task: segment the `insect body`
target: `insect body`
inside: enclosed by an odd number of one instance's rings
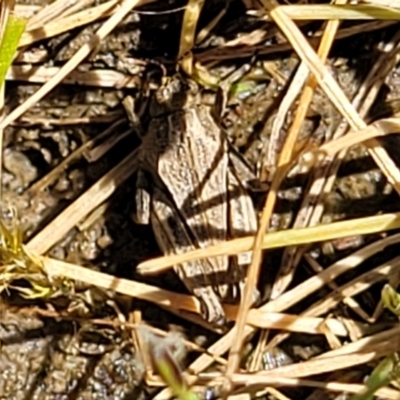
[[[229,143],[207,107],[193,103],[181,102],[177,108],[160,114],[151,120],[139,151],[141,169],[138,174],[138,188],[136,199],[138,212],[137,221],[142,223],[151,222],[157,241],[164,254],[177,254],[198,248],[207,247],[234,238],[254,234],[257,226],[256,214],[251,200],[239,177],[238,158],[231,158],[229,150]],[[175,266],[175,270],[188,289],[202,302],[204,317],[210,322],[221,326],[225,320],[221,300],[232,301],[238,298],[244,283],[245,269],[250,260],[250,253],[244,253],[230,259],[224,256],[186,262]],[[152,176],[152,185],[146,179],[146,174]],[[170,100],[169,105],[178,105]]]

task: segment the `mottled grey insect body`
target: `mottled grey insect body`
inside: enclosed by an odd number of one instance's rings
[[[154,177],[152,185],[146,185],[143,171],[138,173],[138,189],[136,197],[138,214],[136,221],[142,223],[151,222],[158,243],[164,254],[177,254],[217,244],[230,239],[255,233],[257,226],[256,214],[251,200],[239,177],[243,173],[238,168],[240,161],[235,154],[234,162],[230,159],[228,142],[218,124],[214,121],[208,108],[202,105],[185,103],[170,113],[160,114],[151,120],[139,152],[141,170],[149,172]],[[186,286],[200,301],[203,307],[203,315],[210,322],[221,326],[225,320],[225,315],[220,300],[232,301],[237,300],[244,285],[245,269],[250,261],[250,253],[243,253],[230,259],[224,256],[192,261],[174,266],[175,270]]]

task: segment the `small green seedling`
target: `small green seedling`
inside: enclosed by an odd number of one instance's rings
[[[381,361],[378,365],[373,371],[369,377],[366,383],[366,389],[361,393],[352,396],[349,400],[373,400],[375,392],[380,388],[385,386],[389,384],[392,379],[397,375],[399,367],[399,356],[396,354],[392,354]]]
[[[366,383],[366,387],[363,392],[355,395],[350,398],[350,400],[373,400],[375,392],[380,388],[389,384],[391,380],[395,379],[400,377],[400,361],[398,353],[395,353],[383,359],[373,371],[368,379]],[[400,295],[387,283],[382,290],[381,296],[384,306],[399,317],[400,315]]]
[[[394,314],[399,317],[400,315],[400,296],[390,285],[386,284],[382,290],[382,291],[381,295],[384,306],[388,309]]]
[[[7,71],[13,61],[18,44],[26,25],[26,20],[23,18],[17,17],[13,15],[9,15],[5,24],[6,24],[1,38],[0,39],[0,90],[4,83]]]
[[[185,343],[180,335],[174,332],[172,332],[164,338],[155,335],[145,329],[141,329],[141,334],[147,345],[147,350],[150,355],[150,361],[155,371],[159,374],[162,379],[171,390],[178,400],[199,400],[198,396],[189,388],[179,364],[179,360],[181,360],[186,353]]]

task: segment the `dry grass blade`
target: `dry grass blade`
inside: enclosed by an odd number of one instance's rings
[[[34,29],[30,29],[29,31],[24,33],[19,43],[19,47],[23,47],[41,40],[47,39],[81,26],[85,25],[110,15],[112,13],[112,9],[118,4],[118,0],[111,0],[106,3],[94,7],[88,10],[85,10],[70,16],[64,18],[60,20],[53,20],[45,25]]]
[[[337,292],[334,292],[330,295],[314,304],[307,312],[307,315],[320,315],[334,308],[342,299],[356,295],[368,289],[374,284],[384,280],[388,280],[392,274],[393,275],[399,272],[400,262],[400,258],[397,257],[359,276],[355,279],[339,288]]]
[[[399,0],[361,0],[361,3],[373,4],[382,6],[396,8],[400,8],[400,4]]]
[[[254,374],[238,374],[233,377],[234,382],[239,385],[253,385],[266,383],[265,379],[282,376],[290,378],[297,378],[304,377],[331,372],[364,364],[390,354],[400,349],[400,339],[388,340],[380,343],[376,343],[372,346],[368,346],[357,352],[353,352],[349,354],[332,356],[307,361],[300,363],[293,364],[285,366],[269,371],[264,371]]]
[[[33,116],[23,117],[18,121],[15,122],[11,125],[18,126],[30,126],[37,125],[46,127],[55,126],[67,126],[76,125],[83,124],[81,125],[96,124],[111,124],[115,122],[118,118],[123,116],[123,112],[120,110],[116,110],[115,112],[111,112],[106,115],[101,115],[89,117],[56,118],[36,117]],[[124,118],[122,122],[126,122]]]
[[[226,9],[227,5],[209,22],[209,24],[203,28],[202,29],[198,34],[195,41],[197,45],[203,41],[210,33],[211,30],[218,25],[219,22],[226,13]]]
[[[366,3],[378,5],[386,7],[396,8],[400,8],[400,2],[397,0],[362,0],[363,3]]]
[[[271,301],[262,307],[260,308],[266,311],[281,311],[292,306],[302,299],[308,296],[339,276],[355,268],[368,258],[382,249],[398,242],[400,238],[400,234],[397,234],[373,243],[336,262],[323,271],[305,281],[294,288],[286,292],[276,299]]]
[[[359,315],[363,320],[370,322],[371,320],[369,316],[362,308],[358,302],[351,297],[347,297],[342,300],[343,304],[352,309],[354,313]],[[309,254],[305,254],[304,257],[315,273],[319,273],[319,272],[323,271],[323,267],[313,258]],[[339,287],[334,281],[328,283],[328,287],[333,291],[338,291]],[[350,332],[351,339],[357,335],[351,336],[353,332]],[[349,328],[350,330],[350,325]]]
[[[60,12],[58,18],[64,18],[77,12],[87,7],[91,6],[94,2],[93,0],[81,0],[79,1],[75,1],[70,7],[66,8]]]
[[[269,249],[309,243],[314,243],[317,237],[319,241],[333,240],[332,239],[379,232],[396,229],[400,228],[400,213],[394,213],[377,216],[362,218],[339,222],[307,228],[294,229],[269,233],[264,236],[262,245],[264,249]],[[243,252],[250,251],[254,242],[254,237],[248,237],[229,241],[206,248],[192,251],[182,254],[157,258],[142,262],[137,266],[140,273],[157,273],[178,264],[192,260],[223,255],[234,255]]]
[[[317,83],[314,77],[310,76],[307,81],[304,90],[300,99],[295,118],[288,132],[279,162],[275,164],[281,166],[291,161],[293,157],[293,151],[301,125],[307,113]],[[274,122],[271,134],[271,142],[275,141],[272,137],[278,138],[280,130],[283,126],[288,110],[295,100],[300,89],[303,85],[308,76],[308,70],[305,63],[302,62],[288,91],[279,107],[278,115]],[[338,21],[329,21],[324,31],[318,51],[318,55],[323,63],[326,59],[339,26]],[[285,102],[290,103],[283,109]],[[290,98],[289,92],[295,92]],[[268,159],[272,156],[270,155]]]
[[[324,65],[322,64],[317,55],[311,47],[299,29],[285,13],[282,7],[277,7],[269,13],[282,30],[298,54],[315,76],[319,84],[329,98],[338,110],[347,121],[353,130],[357,130],[366,128],[366,124],[358,114],[335,80]],[[374,160],[398,193],[400,193],[400,172],[387,153],[380,144],[373,139],[369,144],[370,148],[369,150]]]
[[[117,128],[126,121],[123,119],[119,119],[109,126],[106,130],[101,133],[94,139],[89,140],[83,144],[68,156],[60,163],[47,174],[42,178],[34,183],[29,189],[29,191],[33,196],[39,192],[47,189],[49,185],[53,183],[60,175],[62,171],[66,170],[71,163],[75,160],[79,158],[83,155],[87,157],[85,153],[89,153],[96,143],[104,138],[108,136]],[[85,123],[91,123],[90,119]],[[79,123],[84,123],[86,122],[80,121]],[[46,122],[52,122],[47,120],[46,120]],[[98,207],[96,205],[94,208]]]
[[[79,266],[45,257],[44,256],[41,260],[44,269],[53,276],[59,276],[99,287],[103,289],[111,289],[118,293],[148,301],[173,310],[184,310],[199,313],[199,309],[197,300],[190,296],[177,294],[152,286],[129,280],[114,277],[103,273],[92,271]],[[250,310],[248,317],[248,323],[253,326],[265,328],[284,330],[292,332],[299,332],[321,334],[321,326],[324,321],[336,336],[347,336],[348,332],[346,327],[343,322],[333,318],[325,319],[320,318],[300,317],[293,315],[278,313],[266,313],[260,310]],[[227,316],[234,320],[237,313],[237,307],[233,306],[226,306]]]
[[[270,173],[275,171],[278,165],[282,165],[290,161],[292,157],[292,151],[294,147],[297,136],[297,131],[289,130],[289,131],[282,149],[279,147],[282,140],[281,134],[287,115],[297,98],[309,75],[309,71],[304,63],[301,63],[294,77],[291,82],[286,94],[279,105],[277,113],[272,126],[270,141],[268,147],[266,162],[263,166],[263,172],[266,176],[261,179],[264,180],[269,181],[272,175],[276,179],[279,174]],[[278,154],[280,154],[279,160],[288,159],[282,164],[277,159]],[[275,187],[276,183],[272,185]]]
[[[289,130],[277,164],[278,170],[291,161],[293,157],[293,151],[301,125],[305,117],[311,101],[317,83],[314,76],[310,76],[307,81],[304,90],[300,99],[295,118]],[[287,102],[287,98],[291,90],[297,93],[308,75],[308,71],[304,62],[302,62],[295,76],[287,94],[280,105],[277,117],[274,122],[271,134],[271,144],[274,140],[273,137],[278,138],[286,116],[289,107],[280,112],[285,101],[292,105],[291,99]],[[322,37],[318,52],[319,56],[323,62],[325,61],[339,25],[337,21],[329,21]],[[279,170],[273,179],[277,181],[272,184],[274,188],[280,186],[280,181],[283,177]],[[259,363],[261,359],[260,355],[262,350],[261,337],[257,348],[259,355],[254,357],[254,363]],[[274,206],[276,193],[269,195],[273,198],[266,200],[271,202],[271,208]],[[297,78],[301,80],[301,86],[296,82]],[[258,365],[252,365],[253,369],[257,369]],[[268,159],[273,159],[270,154]],[[279,140],[274,141],[279,142]],[[277,152],[272,153],[277,154]]]
[[[29,250],[37,254],[43,254],[51,248],[56,243],[64,237],[67,232],[79,222],[89,213],[103,202],[114,192],[115,188],[135,172],[136,151],[133,151],[115,167],[100,179],[87,191],[61,213],[49,224],[28,242],[26,246]]]
[[[352,351],[344,355],[333,355],[323,359],[315,359],[301,363],[293,364],[275,369],[270,371],[263,371],[258,373],[248,374],[234,374],[231,379],[236,385],[250,387],[253,385],[286,386],[291,386],[290,382],[296,382],[298,386],[300,381],[290,381],[290,379],[305,377],[328,372],[340,370],[367,363],[389,354],[399,349],[400,344],[398,340],[387,340],[364,348],[358,352]],[[166,389],[154,397],[155,400],[167,400],[170,396],[170,391]],[[398,396],[398,392],[394,390],[386,389],[384,393],[389,393],[393,396],[387,398],[391,398],[398,399],[394,395]],[[362,385],[353,385],[353,392],[359,391]],[[213,379],[213,383],[221,382],[222,379]],[[329,384],[320,384],[320,387],[329,387]],[[348,385],[342,384],[341,390]],[[208,374],[212,378],[214,374]],[[192,376],[190,380],[195,381]],[[203,374],[205,379],[207,374]]]
[[[110,136],[97,146],[93,148],[87,150],[84,155],[86,159],[90,162],[94,162],[98,160],[102,157],[109,151],[118,143],[126,137],[133,135],[136,129],[132,128],[123,132],[117,136],[117,135]],[[132,175],[135,171],[133,168]]]
[[[366,386],[359,384],[354,384],[330,381],[331,382],[324,382],[308,380],[296,378],[277,377],[277,378],[268,379],[264,378],[264,382],[263,385],[273,385],[279,387],[299,387],[303,386],[306,387],[322,389],[326,391],[332,392],[336,392],[340,394],[344,393],[357,393],[361,391]],[[381,398],[388,400],[399,400],[400,392],[394,389],[390,388],[381,388],[375,392],[375,395]]]
[[[315,90],[317,86],[317,82],[314,75],[310,75],[301,97],[294,120],[290,128],[281,153],[278,163],[278,171],[275,177],[274,187],[278,187],[283,179],[285,171],[285,165],[288,165],[294,158],[294,149],[300,129],[308,111]],[[339,26],[339,21],[335,20],[329,21],[322,37],[320,45],[318,49],[318,56],[323,64],[325,62]],[[294,271],[294,264],[291,269],[288,267],[284,270],[286,279],[283,283],[279,271],[271,292],[271,297],[275,298],[286,288]],[[271,207],[275,206],[275,201],[276,195],[272,195],[270,200],[272,203]],[[307,70],[307,65],[302,60],[301,67]]]
[[[287,168],[277,170],[277,178],[273,180],[262,214],[258,230],[252,246],[250,247],[253,251],[251,263],[248,268],[246,276],[246,280],[243,297],[240,304],[237,320],[235,325],[236,339],[229,351],[228,360],[226,371],[225,392],[228,392],[232,376],[239,366],[240,356],[240,352],[245,334],[245,328],[247,316],[251,306],[254,289],[256,288],[261,266],[262,251],[264,238],[266,232],[271,218],[276,197],[279,187],[280,181],[287,169]]]
[[[51,21],[55,21],[59,19],[66,11],[74,6],[75,7],[83,8],[84,6],[89,5],[94,2],[91,0],[77,1],[73,0],[57,0],[47,5],[40,10],[33,16],[29,20],[27,26],[27,30],[29,31],[33,29],[46,27],[46,24]]]
[[[275,54],[292,50],[290,43],[284,43],[268,46],[261,44],[256,45],[253,43],[253,39],[260,38],[261,43],[265,36],[259,34],[254,38],[249,38],[250,45],[245,43],[245,46],[237,46],[237,41],[229,42],[229,41],[222,46],[205,50],[200,53],[196,54],[196,60],[204,64],[213,63],[224,60],[243,58],[247,58],[257,54],[262,55]],[[335,38],[346,38],[358,34],[385,28],[398,23],[394,21],[374,21],[372,22],[364,23],[339,30]],[[310,43],[317,46],[319,39],[317,34],[316,37],[310,38]]]
[[[298,364],[287,365],[273,370],[259,372],[255,374],[235,374],[233,378],[236,384],[247,387],[251,385],[263,385],[285,386],[284,380],[292,378],[308,376],[333,371],[337,371],[367,362],[381,357],[394,351],[398,350],[400,343],[399,339],[391,341],[390,337],[398,337],[398,327],[390,331],[391,336],[378,334],[366,339],[362,339],[356,343],[344,346],[340,349],[326,353],[321,357]],[[210,373],[204,375],[212,378],[215,374]],[[214,382],[221,379],[217,378]],[[158,396],[157,398],[166,398]]]
[[[17,236],[8,234],[6,230],[1,231],[6,233],[2,241],[5,245],[3,255],[3,263],[7,264],[3,276],[5,280],[1,282],[1,287],[6,288],[11,281],[18,278],[30,281],[35,289],[43,287],[39,294],[43,294],[46,287],[49,294],[54,292],[49,283],[56,278],[60,282],[67,279],[81,282],[118,293],[148,301],[172,310],[184,310],[196,313],[200,312],[199,302],[193,297],[164,290],[157,287],[129,280],[119,278],[72,264],[45,257],[39,258],[34,262],[24,250],[20,241],[14,241]],[[252,310],[249,316],[249,324],[259,327],[288,330],[286,331],[321,334],[320,328],[323,318],[305,318],[292,315],[277,313],[266,313],[256,310]],[[329,319],[324,321],[336,335],[347,336],[347,329],[343,323],[335,319]],[[237,312],[237,307],[227,305],[227,314],[234,319]],[[52,277],[49,281],[46,277]]]
[[[237,318],[234,330],[236,339],[233,343],[229,351],[228,362],[226,372],[225,390],[228,391],[230,389],[231,381],[233,374],[238,368],[240,359],[240,351],[242,347],[245,334],[245,328],[247,316],[248,313],[252,304],[252,293],[257,284],[257,280],[259,275],[261,259],[261,247],[265,229],[261,230],[268,224],[270,215],[269,210],[264,210],[263,215],[269,217],[261,220],[260,227],[253,245],[251,247],[253,251],[252,261],[248,269],[243,297],[240,304]]]
[[[251,309],[247,317],[247,323],[257,328],[281,330],[293,332],[300,332],[312,334],[323,334],[322,327],[325,323],[331,331],[336,335],[346,337],[348,336],[348,332],[343,322],[333,318],[323,319],[325,318],[309,317],[305,317],[287,314],[277,313],[265,313],[257,309]],[[226,313],[229,319],[234,320],[234,318],[231,318],[231,313]]]
[[[380,282],[389,280],[399,272],[400,263],[399,262],[399,257],[379,266],[337,289],[336,291],[319,301],[300,315],[305,316],[312,316],[314,317],[322,315],[337,306],[342,301],[358,294],[368,289],[373,285]],[[269,349],[277,345],[287,338],[287,334],[283,333],[274,337],[267,347]]]
[[[0,129],[3,129],[22,115],[31,107],[39,101],[56,86],[85,59],[101,40],[105,38],[118,24],[131,10],[139,4],[140,0],[124,0],[118,9],[102,26],[93,36],[89,42],[80,48],[74,56],[60,69],[58,73],[47,82],[36,92],[31,96],[22,104],[11,112],[5,119],[0,122]]]
[[[240,351],[243,343],[245,328],[247,314],[251,306],[253,291],[256,288],[261,266],[262,252],[262,244],[265,233],[268,229],[280,184],[289,169],[289,163],[291,155],[289,156],[285,153],[279,160],[276,175],[273,180],[263,209],[257,233],[254,241],[252,259],[247,271],[246,280],[243,296],[240,304],[238,317],[235,325],[236,333],[236,339],[230,349],[228,357],[228,362],[226,370],[225,393],[228,392],[232,375],[238,369],[240,358]],[[277,5],[276,1],[272,1],[265,5],[266,9]]]
[[[373,243],[341,260],[335,263],[320,273],[310,278],[294,288],[288,291],[278,298],[269,302],[257,310],[265,312],[280,312],[291,307],[303,299],[320,289],[326,284],[361,264],[367,258],[380,251],[387,246],[396,243],[400,240],[400,233]],[[234,338],[234,330],[232,330],[211,346],[208,350],[211,354],[221,355],[229,349]],[[213,362],[213,358],[203,354],[188,367],[192,373],[197,374],[209,367]],[[166,389],[154,398],[156,400],[168,399],[170,395],[168,389]],[[254,328],[246,326],[245,331],[246,338],[254,332]],[[359,340],[360,345],[357,349],[370,341],[375,339],[367,338]],[[373,336],[378,341],[385,338],[386,332]],[[277,345],[271,342],[270,345]],[[389,334],[393,334],[392,329]],[[251,309],[250,313],[255,311]],[[194,378],[191,382],[195,382]]]
[[[118,293],[148,301],[171,310],[183,310],[198,314],[200,313],[199,303],[194,297],[186,295],[178,294],[153,286],[130,280],[119,278],[72,264],[45,257],[40,258],[42,267],[42,271],[46,271],[49,276],[72,280],[81,282]],[[283,330],[291,332],[297,332],[321,334],[321,325],[324,321],[334,334],[340,336],[347,336],[348,332],[343,322],[333,318],[327,319],[307,317],[300,317],[293,315],[278,313],[266,313],[260,310],[251,310],[248,316],[248,323],[254,326],[259,327]],[[237,306],[226,306],[227,316],[234,320],[237,313]]]
[[[332,157],[341,151],[356,145],[367,141],[371,139],[395,133],[400,133],[400,118],[389,118],[376,121],[364,129],[350,132],[344,136],[332,140],[324,144],[318,148],[305,153],[301,157],[300,162],[307,169],[325,157]]]
[[[3,40],[4,34],[6,27],[8,19],[8,17],[10,13],[13,9],[15,5],[15,0],[3,0],[0,4],[0,42]]]
[[[63,84],[81,85],[97,87],[124,88],[138,88],[138,77],[111,70],[96,70],[94,69],[89,71],[73,71],[63,80]],[[7,80],[13,80],[30,82],[35,83],[44,83],[48,81],[58,74],[61,68],[57,67],[35,66],[29,65],[15,65],[10,68],[6,77]],[[138,59],[138,66],[140,63]]]
[[[65,262],[45,257],[41,257],[43,266],[49,276],[59,276],[86,283],[104,289],[110,289],[116,292],[148,301],[164,306],[175,309],[181,309],[197,313],[200,313],[200,306],[198,300],[193,297],[179,294],[161,289],[154,286],[148,285],[133,281],[119,278]]]
[[[314,76],[312,74],[308,79],[299,101],[299,106],[296,111],[295,117],[287,135],[284,146],[282,150],[282,157],[278,165],[281,166],[291,161],[293,157],[293,152],[299,131],[308,111],[315,90],[317,86],[317,82]],[[325,62],[331,47],[339,26],[339,21],[329,21],[322,37],[318,51],[318,55],[323,63]],[[304,65],[303,61],[302,65]]]
[[[389,342],[393,338],[398,338],[400,331],[400,326],[396,324],[396,326],[392,328],[376,334],[360,339],[355,342],[347,344],[338,349],[332,350],[314,358],[317,359],[328,359],[333,356],[342,355],[347,355],[355,353],[360,352],[365,349],[372,348],[379,343]]]
[[[294,20],[326,20],[330,19],[347,20],[367,20],[371,19],[378,20],[400,20],[400,11],[392,7],[387,7],[375,5],[342,5],[335,4],[316,5],[318,4],[310,5],[306,4],[301,6],[292,5],[282,6],[286,15]]]
[[[178,58],[180,59],[185,55],[193,48],[195,41],[195,33],[197,24],[202,8],[204,4],[204,0],[189,0],[185,8],[181,31],[179,47],[179,53]]]
[[[324,196],[331,192],[338,169],[347,152],[347,148],[345,148],[337,154],[331,156],[322,157],[318,160],[311,161],[311,165],[315,161],[319,162],[320,168],[314,171],[312,182],[308,191],[302,202],[300,209],[294,221],[293,227],[298,228],[317,225],[320,221],[324,208]],[[385,45],[385,50],[378,59],[359,88],[359,89],[352,102],[354,108],[359,110],[361,118],[366,116],[383,83],[386,76],[396,63],[397,55],[399,48],[399,35],[395,34],[393,38]],[[282,260],[277,279],[271,294],[272,299],[276,297],[285,289],[292,279],[294,269],[301,257],[301,249],[290,247],[285,249]],[[333,134],[333,138],[337,139],[343,136],[347,133],[348,128],[347,124],[340,124]],[[383,158],[388,159],[388,163],[392,163],[383,150]],[[398,128],[393,126],[395,132]],[[371,146],[370,142],[366,142]]]
[[[29,19],[30,18],[36,13],[42,9],[42,7],[37,5],[17,4],[16,5],[14,11],[16,16],[23,18]]]

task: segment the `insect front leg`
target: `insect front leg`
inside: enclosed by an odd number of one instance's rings
[[[133,219],[136,224],[146,225],[150,223],[150,217],[151,195],[149,189],[149,183],[143,171],[144,170],[139,169],[137,174],[135,196],[136,211],[133,215]]]
[[[241,154],[231,145],[229,148],[229,159],[230,167],[234,172],[240,182],[245,189],[255,193],[259,192],[264,193],[269,190],[269,184],[261,182],[255,173],[253,169]]]

